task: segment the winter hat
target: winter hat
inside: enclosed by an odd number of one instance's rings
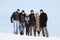
[[[17,9],[17,11],[20,11],[20,9]]]

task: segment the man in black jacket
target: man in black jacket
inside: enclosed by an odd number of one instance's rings
[[[32,27],[34,31],[34,36],[36,36],[36,32],[35,27],[36,22],[34,14],[34,11],[33,10],[29,11],[32,13],[29,15],[30,19],[29,21],[30,27],[30,36],[32,36]]]
[[[44,36],[48,37],[48,32],[46,26],[47,28],[47,23],[48,17],[47,19],[47,14],[43,12],[45,11],[41,10],[40,11],[40,28],[42,31],[43,36],[46,37]],[[45,29],[45,30],[44,31],[44,29]],[[45,34],[46,34],[46,35],[45,36]]]
[[[22,10],[22,11],[19,15],[19,30],[21,35],[24,35],[24,31],[25,23],[25,17],[26,15],[24,10]]]
[[[14,34],[18,34],[18,30],[19,24],[19,16],[20,10],[18,8],[17,11],[12,14],[11,19],[11,23],[15,24],[14,25]]]

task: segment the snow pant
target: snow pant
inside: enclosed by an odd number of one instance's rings
[[[41,27],[42,34],[44,37],[48,37],[48,31],[46,27]]]
[[[32,35],[32,30],[33,28],[34,36],[36,36],[35,24],[34,26],[30,26],[30,31],[29,29],[30,35],[31,37]]]
[[[24,35],[24,32],[25,22],[21,22],[20,21],[19,26],[20,35]]]
[[[13,21],[14,27],[14,34],[18,34],[19,22],[20,21],[14,21],[16,20]]]

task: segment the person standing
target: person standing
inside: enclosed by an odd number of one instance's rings
[[[39,21],[40,23],[39,18],[39,13],[37,13],[39,12],[35,13],[36,25],[36,31],[38,35],[39,37],[40,35],[40,28]]]
[[[22,11],[19,15],[19,30],[21,35],[24,35],[24,31],[25,23],[25,17],[26,15],[24,10],[22,10]]]
[[[29,22],[30,18],[28,14],[26,14],[25,21],[26,31],[26,35],[30,36],[29,35],[29,26],[30,28]]]
[[[30,28],[30,36],[32,36],[32,28],[34,31],[34,36],[36,36],[36,32],[35,27],[36,22],[34,14],[34,11],[33,10],[29,11],[32,13],[29,15],[30,19],[29,22],[30,26],[29,30]]]
[[[19,24],[19,19],[18,15],[20,14],[20,10],[18,8],[16,12],[13,12],[12,16],[11,17],[11,23],[15,24],[14,25],[14,34],[18,34],[18,30]]]
[[[48,18],[46,13],[44,13],[44,12],[41,8],[40,13],[40,28],[42,31],[42,33],[44,37],[48,37],[48,33],[47,26],[47,22]]]

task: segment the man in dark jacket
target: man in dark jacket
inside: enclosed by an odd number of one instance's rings
[[[46,26],[47,28],[47,23],[48,17],[47,19],[47,14],[43,12],[45,11],[41,10],[40,11],[40,28],[42,31],[42,33],[44,37],[47,36],[48,38],[48,32]],[[45,30],[44,31],[44,29],[45,29]],[[45,36],[45,34],[46,34],[46,35]]]
[[[19,30],[21,35],[24,35],[24,31],[25,23],[25,17],[26,15],[24,10],[22,10],[22,11],[19,15]]]
[[[30,27],[30,36],[32,36],[32,27],[34,31],[34,36],[36,36],[35,26],[36,22],[34,14],[34,11],[33,10],[29,11],[32,13],[29,15],[30,19],[29,21]]]
[[[17,11],[12,14],[11,19],[11,23],[15,24],[14,25],[14,34],[18,34],[18,30],[19,24],[19,16],[18,16],[20,12],[20,10],[18,8]]]

